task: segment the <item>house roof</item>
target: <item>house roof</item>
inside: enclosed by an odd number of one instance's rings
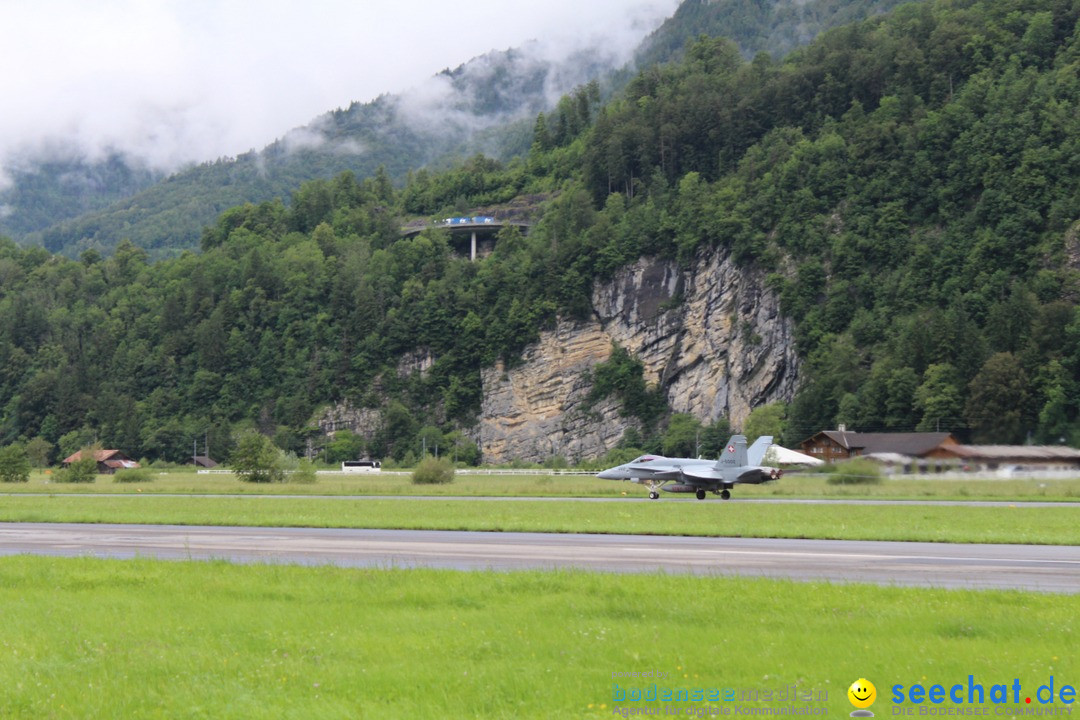
[[[1069,447],[1059,446],[1021,446],[999,445],[951,445],[946,449],[949,453],[961,458],[996,460],[1066,460],[1075,462],[1080,461],[1080,450]]]
[[[117,460],[128,461],[132,460],[119,450],[113,449],[107,449],[103,450],[98,450],[95,454],[95,460],[101,464],[110,460]],[[65,464],[73,463],[81,459],[81,450],[65,458],[62,462]]]
[[[863,433],[847,431],[822,431],[805,442],[811,442],[823,434],[847,450],[861,450],[863,454],[878,453],[896,453],[912,456],[921,456],[946,443],[953,444],[955,440],[950,433]]]

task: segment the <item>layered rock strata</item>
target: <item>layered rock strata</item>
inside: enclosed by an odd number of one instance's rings
[[[585,411],[582,404],[589,391],[588,370],[608,358],[615,342],[644,362],[646,380],[662,388],[673,411],[689,413],[706,423],[726,416],[738,429],[755,406],[788,399],[794,395],[798,366],[793,340],[793,324],[780,314],[778,294],[766,288],[762,271],[738,266],[724,253],[712,253],[685,270],[670,260],[643,259],[619,272],[611,282],[597,283],[593,293],[594,317],[586,322],[561,322],[525,352],[522,363],[509,371],[499,367],[483,370],[484,399],[477,436],[486,462],[504,462],[515,459],[540,462],[555,454],[574,459],[598,456],[610,449],[636,420],[622,415],[618,402],[610,398]]]

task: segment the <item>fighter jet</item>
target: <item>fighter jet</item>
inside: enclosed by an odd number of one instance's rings
[[[695,493],[699,500],[704,500],[708,491],[719,495],[725,500],[730,498],[730,490],[738,483],[757,484],[779,479],[782,475],[782,469],[761,465],[765,454],[774,439],[770,436],[762,436],[747,450],[745,435],[736,435],[731,437],[718,461],[683,458],[669,458],[657,455],[643,455],[626,464],[602,471],[597,477],[603,479],[620,479],[646,485],[651,499],[658,499],[660,490],[676,493]]]

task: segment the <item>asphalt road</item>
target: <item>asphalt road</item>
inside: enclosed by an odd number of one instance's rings
[[[1080,594],[1080,547],[764,539],[520,533],[134,525],[27,523],[4,523],[0,525],[0,555],[27,553],[46,555],[176,559],[325,564],[353,567],[428,567],[473,570],[482,569],[575,568],[619,572],[656,571],[710,575],[737,575],[937,587],[1008,588]]]

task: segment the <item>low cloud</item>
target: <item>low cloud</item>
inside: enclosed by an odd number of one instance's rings
[[[464,133],[481,130],[507,120],[534,116],[539,112],[554,106],[563,95],[594,78],[596,68],[618,68],[628,63],[642,38],[662,22],[670,3],[638,6],[636,11],[608,18],[603,35],[587,29],[596,25],[577,22],[561,35],[552,35],[501,51],[487,52],[452,70],[448,69],[399,94],[397,107],[403,119],[417,130],[433,133],[445,132],[448,128]],[[492,114],[492,106],[497,106],[501,111]],[[462,87],[471,89],[466,93],[459,92]]]
[[[588,47],[626,57],[641,38],[674,10],[678,0],[554,0],[520,5],[499,0],[465,0],[452,4],[420,0],[316,0],[311,3],[266,3],[259,0],[99,0],[8,0],[0,30],[0,57],[5,67],[20,69],[0,75],[0,179],[12,165],[63,150],[94,161],[114,152],[137,159],[158,171],[239,154],[281,137],[294,148],[327,141],[315,130],[289,132],[332,108],[370,100],[379,94],[415,88],[411,100],[419,109],[440,107],[438,80],[424,80],[440,67],[455,67],[493,47],[523,47],[532,37],[530,60],[554,62]],[[551,76],[551,93],[562,93],[573,67],[564,67]],[[363,152],[363,148],[347,141],[334,147],[341,152]]]
[[[351,138],[332,138],[331,134],[327,132],[328,123],[325,115],[306,126],[294,129],[285,134],[281,141],[286,152],[290,153],[305,150],[317,150],[339,155],[359,155],[364,153],[366,149],[363,143]]]

